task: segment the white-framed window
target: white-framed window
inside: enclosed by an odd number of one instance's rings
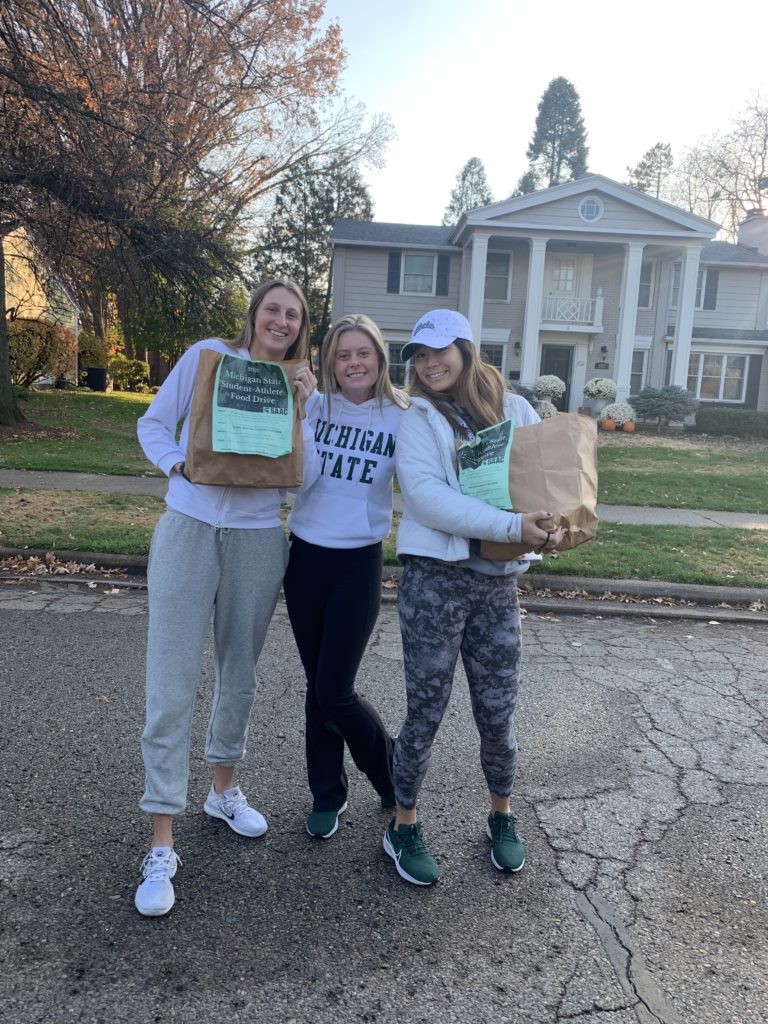
[[[604,213],[604,207],[602,201],[596,196],[587,196],[581,200],[578,209],[581,219],[588,223],[593,223],[601,219]]]
[[[511,284],[512,258],[511,253],[493,252],[488,252],[486,262],[485,287],[484,297],[486,301],[501,302],[510,302]]]
[[[646,374],[648,350],[644,348],[637,348],[633,350],[630,379],[630,395],[638,395],[643,389],[646,379]]]
[[[504,365],[504,356],[506,345],[498,343],[483,343],[480,344],[480,354],[485,361],[503,373]]]
[[[749,359],[748,355],[730,355],[726,353],[706,352],[691,352],[689,359],[687,389],[701,402],[711,401],[743,403],[745,399]]]
[[[694,308],[698,310],[705,308],[715,309],[717,289],[717,270],[699,269],[697,275]],[[672,269],[672,280],[670,300],[670,307],[674,309],[678,308],[681,277],[681,262],[675,262]],[[710,301],[705,306],[705,300],[708,290],[708,277],[714,278],[710,283]]]
[[[401,271],[400,294],[427,295],[435,295],[437,257],[433,255],[421,254],[403,253]]]
[[[648,260],[643,260],[641,263],[640,280],[638,296],[638,309],[648,309],[652,308],[653,302],[655,273],[655,262]]]
[[[400,388],[405,387],[407,379],[409,363],[402,362],[400,354],[403,348],[404,342],[388,342],[389,371],[389,375],[393,385]]]

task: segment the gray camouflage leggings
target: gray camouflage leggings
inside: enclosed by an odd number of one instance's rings
[[[398,593],[398,605],[403,646],[407,701],[407,718],[397,740],[394,755],[395,792],[398,805],[405,810],[414,808],[431,759],[432,746],[450,697],[457,658],[460,652],[467,676],[474,718],[480,735],[481,764],[491,794],[501,797],[511,796],[517,761],[517,745],[513,723],[521,665],[521,638],[516,576],[490,576],[435,559],[406,555]]]

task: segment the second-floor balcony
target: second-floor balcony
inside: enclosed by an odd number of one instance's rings
[[[542,303],[541,328],[550,331],[602,333],[603,329],[603,310],[604,298],[600,288],[595,297],[560,296],[552,295],[545,296]]]

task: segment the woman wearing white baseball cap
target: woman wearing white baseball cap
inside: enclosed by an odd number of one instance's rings
[[[411,340],[402,350],[402,361],[412,359],[416,373],[409,389],[411,404],[401,419],[396,456],[397,474],[406,507],[397,536],[397,553],[403,567],[398,596],[407,696],[407,716],[396,743],[394,758],[396,813],[385,833],[383,842],[401,877],[416,885],[430,885],[439,879],[438,866],[425,847],[416,808],[417,798],[429,765],[433,741],[449,701],[457,657],[461,654],[469,684],[474,717],[480,736],[481,764],[489,790],[490,810],[486,824],[493,866],[503,871],[521,870],[526,854],[509,807],[518,756],[513,722],[521,665],[521,640],[516,578],[528,562],[492,562],[479,555],[479,540],[523,542],[538,550],[553,550],[561,538],[560,530],[551,534],[537,524],[550,515],[546,510],[523,514],[506,512],[460,492],[455,455],[457,441],[473,440],[478,431],[513,416],[519,427],[539,421],[536,413],[522,397],[507,392],[502,375],[479,357],[467,319],[455,310],[439,309],[424,314],[413,328]]]

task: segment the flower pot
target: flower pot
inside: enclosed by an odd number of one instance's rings
[[[612,431],[616,430],[616,424],[614,420],[610,419],[605,420],[601,421],[601,425],[602,429]]]
[[[634,421],[628,421],[624,423],[622,428],[624,432],[632,433],[636,430],[636,425]]]

